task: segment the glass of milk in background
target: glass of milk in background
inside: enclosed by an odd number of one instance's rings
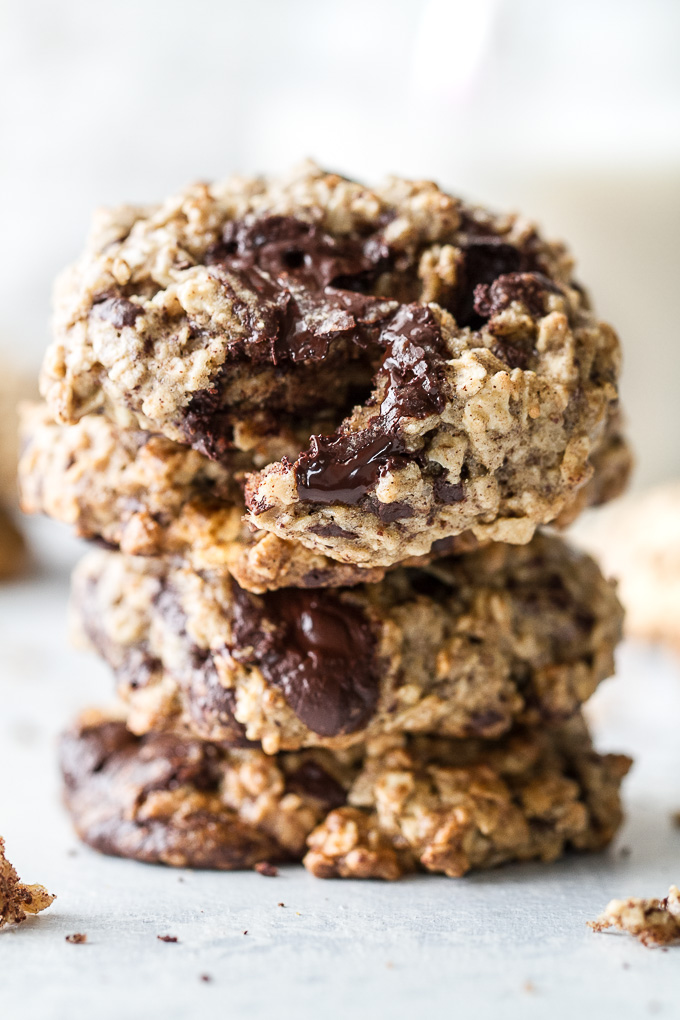
[[[50,285],[55,272],[82,249],[91,211],[98,204],[156,200],[196,178],[210,179],[234,172],[278,171],[309,155],[328,167],[372,181],[390,172],[434,178],[457,193],[501,209],[517,209],[540,222],[547,235],[566,238],[577,259],[577,276],[590,290],[598,313],[616,326],[625,347],[623,397],[637,454],[637,485],[680,475],[680,345],[677,310],[680,262],[680,4],[673,0],[574,0],[566,5],[534,0],[252,0],[248,4],[234,0],[120,0],[116,6],[84,0],[27,0],[5,11],[0,67],[4,82],[2,193],[4,257],[0,283],[0,353],[36,369],[46,343]]]

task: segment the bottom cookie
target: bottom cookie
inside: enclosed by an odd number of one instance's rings
[[[251,748],[227,748],[170,733],[134,736],[117,720],[90,711],[63,737],[61,755],[66,804],[80,839],[104,853],[173,866],[230,870],[253,867],[262,862],[301,861],[316,876],[395,879],[418,869],[454,876],[516,860],[554,860],[567,850],[599,850],[611,840],[622,820],[619,786],[631,763],[626,756],[597,754],[580,717],[551,732],[522,731],[496,742],[422,737],[378,739],[363,748],[339,753],[313,749],[270,756]]]

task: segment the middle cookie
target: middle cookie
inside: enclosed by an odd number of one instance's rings
[[[258,741],[267,753],[313,746],[343,749],[382,732],[418,732],[457,737],[499,737],[514,724],[558,723],[571,716],[613,670],[613,651],[621,635],[622,611],[613,588],[589,557],[575,552],[555,536],[539,534],[526,546],[495,545],[425,567],[396,569],[378,584],[310,591],[283,589],[258,596],[246,592],[227,576],[101,550],[88,553],[74,574],[72,606],[76,631],[114,667],[120,693],[129,706],[129,727],[139,735],[153,730],[180,729],[207,740],[236,744]]]

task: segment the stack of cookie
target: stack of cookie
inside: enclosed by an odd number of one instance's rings
[[[301,860],[316,875],[395,878],[417,868],[454,875],[512,860],[554,859],[567,848],[599,849],[611,839],[620,821],[619,786],[630,760],[595,752],[579,710],[610,672],[623,616],[614,591],[594,563],[540,526],[568,524],[584,507],[608,501],[624,487],[630,464],[618,413],[619,346],[613,330],[595,318],[566,253],[517,216],[496,216],[446,195],[431,183],[393,179],[377,191],[307,165],[285,180],[231,178],[220,185],[192,187],[161,205],[100,213],[84,256],[58,281],[54,341],[43,366],[43,405],[25,408],[21,480],[24,509],[61,519],[97,544],[75,571],[72,604],[75,631],[112,666],[121,705],[113,712],[90,711],[64,737],[62,758],[68,807],[80,837],[101,851],[182,866],[270,869],[276,861]]]

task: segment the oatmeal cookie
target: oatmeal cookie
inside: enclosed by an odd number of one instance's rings
[[[593,476],[595,457],[618,414],[619,345],[614,330],[594,317],[563,245],[545,242],[532,225],[516,216],[497,216],[451,197],[429,182],[392,179],[375,191],[307,164],[285,180],[233,178],[215,185],[195,185],[159,206],[122,208],[98,217],[85,254],[61,279],[56,291],[55,338],[43,365],[42,392],[57,419],[71,424],[93,411],[102,411],[120,424],[165,436],[220,461],[239,451],[266,450],[269,437],[300,432],[301,423],[322,413],[328,421],[321,432],[309,429],[292,456],[274,456],[250,476],[245,497],[254,526],[339,561],[372,569],[429,553],[433,543],[472,530],[477,538],[525,544],[537,526],[559,518]]]
[[[233,451],[219,463],[164,437],[118,426],[102,415],[87,415],[74,425],[56,424],[45,407],[35,404],[22,405],[22,455],[19,466],[21,505],[25,513],[43,513],[72,526],[80,537],[96,539],[133,556],[163,556],[184,560],[195,569],[229,573],[246,590],[258,592],[284,587],[311,588],[379,581],[387,568],[365,568],[333,560],[300,544],[254,528],[246,522],[242,485],[244,466],[253,467],[250,456]],[[474,548],[479,544],[470,532],[437,543],[428,557],[412,558],[407,563]],[[597,478],[607,477],[604,469]]]
[[[258,596],[245,592],[229,577],[101,550],[88,554],[74,574],[72,603],[75,628],[115,669],[119,691],[130,708],[130,726],[137,733],[174,727],[207,740],[260,742],[267,754],[311,745],[342,749],[384,732],[436,733],[452,737],[499,737],[515,723],[553,725],[573,715],[603,679],[613,673],[613,653],[620,635],[622,612],[613,589],[590,558],[571,551],[559,538],[538,533],[527,546],[496,545],[424,567],[395,569],[377,584],[312,591],[287,589]]]
[[[42,885],[25,885],[20,881],[16,871],[5,855],[5,842],[0,836],[0,928],[24,921],[28,915],[34,915],[49,907],[55,898]]]
[[[80,838],[101,852],[182,867],[235,869],[300,858],[314,875],[395,879],[416,868],[458,877],[473,868],[489,868],[511,860],[554,860],[567,849],[598,850],[610,841],[620,822],[619,785],[630,764],[625,756],[596,754],[580,719],[549,733],[522,732],[495,743],[421,738],[382,738],[367,747],[339,753],[316,749],[267,756],[258,750],[227,748],[174,734],[131,735],[123,723],[92,712],[62,739],[62,761],[66,803]]]
[[[618,580],[620,598],[626,610],[625,627],[629,636],[649,641],[665,642],[680,652],[680,482],[673,482],[632,496],[593,519],[584,520],[575,531],[576,541],[597,556],[606,572]]]
[[[647,899],[632,898],[624,900],[615,899],[610,902],[603,913],[595,921],[587,923],[594,931],[601,932],[612,927],[630,934],[635,937],[647,947],[663,946],[680,944],[680,891],[677,886],[670,886],[669,895],[662,899],[653,898]]]

